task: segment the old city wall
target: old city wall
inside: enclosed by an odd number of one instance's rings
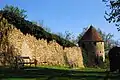
[[[15,28],[10,31],[9,30],[8,37],[8,41],[10,45],[14,47],[14,53],[16,53],[18,55],[24,56],[28,56],[32,59],[37,59],[39,65],[48,65],[65,66],[70,66],[72,65],[74,67],[84,67],[83,63],[83,59],[82,54],[80,47],[66,47],[64,48],[54,41],[52,41],[48,43],[47,42],[46,40],[42,39],[37,40],[35,37],[28,34],[24,35],[21,31]]]

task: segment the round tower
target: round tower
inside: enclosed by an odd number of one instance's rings
[[[105,57],[104,46],[104,41],[103,41],[101,36],[100,35],[93,26],[89,26],[91,27],[87,30],[78,43],[80,47],[83,47],[81,48],[85,50],[85,53],[82,55],[86,54],[87,56],[87,66],[93,66],[98,65],[98,66],[103,62],[105,61]]]

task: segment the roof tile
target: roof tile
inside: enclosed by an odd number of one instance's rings
[[[87,30],[83,36],[82,35],[81,41],[103,41],[102,37],[100,35],[95,28],[91,25],[89,29]]]

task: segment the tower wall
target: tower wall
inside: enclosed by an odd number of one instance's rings
[[[101,56],[102,58],[103,63],[105,61],[105,57],[104,46],[104,42],[97,42],[96,49],[96,56]]]
[[[85,49],[87,55],[88,61],[87,65],[90,66],[98,65],[100,62],[101,61],[103,62],[105,60],[104,47],[104,42],[100,42],[88,41],[84,41],[86,42],[82,42],[81,45],[83,48],[84,49]],[[101,59],[102,57],[102,60]]]

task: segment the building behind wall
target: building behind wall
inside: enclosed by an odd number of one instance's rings
[[[87,66],[92,67],[97,66],[95,65],[99,65],[105,61],[105,57],[104,46],[104,42],[101,37],[100,35],[93,26],[89,26],[91,27],[87,30],[78,43],[80,47],[83,47],[81,48],[85,50],[85,54],[84,52],[83,54],[87,55]]]

